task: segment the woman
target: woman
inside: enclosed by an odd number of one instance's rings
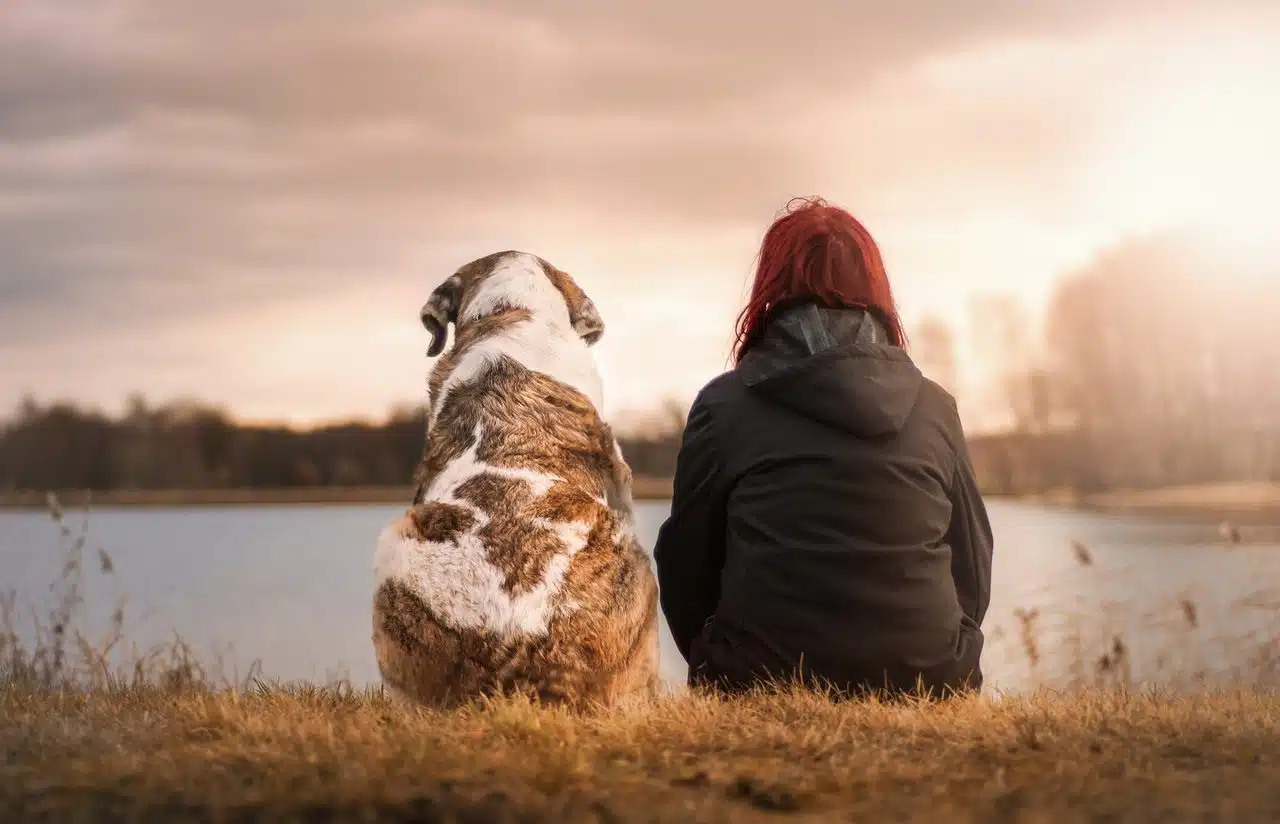
[[[677,645],[690,666],[689,683],[740,692],[763,680],[802,680],[834,687],[840,692],[949,693],[981,688],[982,620],[989,604],[993,539],[985,507],[977,489],[954,399],[913,365],[878,247],[866,229],[847,212],[816,199],[794,202],[765,234],[750,299],[738,320],[733,369],[703,387],[690,411],[677,464],[671,513],[660,531],[655,548],[662,607]]]

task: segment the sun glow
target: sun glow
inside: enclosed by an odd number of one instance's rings
[[[1087,180],[1088,195],[1108,224],[1125,233],[1184,227],[1280,265],[1280,205],[1280,152],[1280,62],[1269,55],[1245,50],[1231,58],[1218,55],[1213,63],[1192,63],[1173,76],[1128,98],[1133,106],[1118,119],[1108,149]]]

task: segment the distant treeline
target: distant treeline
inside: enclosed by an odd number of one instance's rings
[[[1175,239],[1159,237],[1120,245],[1062,280],[1049,302],[1039,332],[1018,302],[999,297],[977,301],[970,320],[985,370],[999,377],[988,390],[1012,422],[1007,434],[970,440],[970,447],[984,491],[1018,493],[1068,489],[1084,492],[1242,481],[1280,481],[1280,270]],[[405,486],[423,450],[426,429],[423,409],[402,409],[379,424],[337,424],[307,431],[242,424],[224,410],[187,402],[153,406],[136,397],[117,418],[64,403],[23,402],[0,431],[0,490],[123,490]],[[645,432],[618,433],[622,448],[636,476],[665,479],[673,475],[683,421],[683,408],[668,403],[660,423]],[[929,318],[913,335],[913,355],[924,371],[954,390],[957,367],[953,333],[945,319]]]
[[[997,392],[1014,423],[1006,437],[985,441],[974,455],[987,490],[1023,492],[1065,488],[1083,492],[1240,482],[1280,482],[1280,260],[1241,256],[1223,248],[1181,237],[1159,236],[1127,242],[1098,256],[1090,264],[1062,279],[1048,303],[1039,335],[1012,303],[992,302],[972,320],[985,341],[985,356],[1001,375]]]
[[[344,423],[307,430],[242,424],[223,410],[191,401],[154,406],[134,397],[126,413],[114,417],[66,403],[43,405],[27,399],[0,431],[0,490],[238,489],[243,488],[276,489],[329,486],[352,487],[404,486],[409,484],[425,445],[426,420],[423,408],[396,410],[382,424]],[[620,437],[621,445],[636,475],[663,478],[673,473],[679,427],[644,436]]]

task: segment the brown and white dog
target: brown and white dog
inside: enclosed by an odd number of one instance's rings
[[[375,558],[374,645],[384,684],[394,695],[432,707],[449,707],[481,695],[521,691],[551,703],[608,707],[653,694],[658,689],[657,588],[648,557],[634,536],[630,473],[609,427],[601,418],[601,380],[590,347],[603,335],[603,324],[592,302],[569,276],[535,255],[511,251],[489,255],[464,266],[436,289],[422,311],[422,321],[432,335],[428,356],[441,355],[450,322],[455,325],[454,347],[437,362],[429,378],[429,428],[412,507],[381,534]]]

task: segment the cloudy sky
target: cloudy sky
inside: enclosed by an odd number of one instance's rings
[[[300,421],[383,413],[393,402],[421,400],[427,363],[417,311],[429,292],[460,263],[501,248],[538,252],[576,277],[602,310],[608,329],[600,348],[611,416],[690,396],[724,366],[732,323],[761,233],[791,195],[820,194],[855,211],[881,240],[908,323],[937,314],[969,340],[969,304],[982,294],[1012,294],[1037,311],[1057,278],[1128,235],[1189,223],[1255,237],[1267,232],[1280,188],[1280,5],[1273,0],[646,0],[455,0],[3,0],[0,4],[0,403],[65,396],[115,410],[133,389],[158,399],[187,395],[222,403],[246,418]],[[984,380],[984,363],[963,347],[962,379],[975,388]]]

